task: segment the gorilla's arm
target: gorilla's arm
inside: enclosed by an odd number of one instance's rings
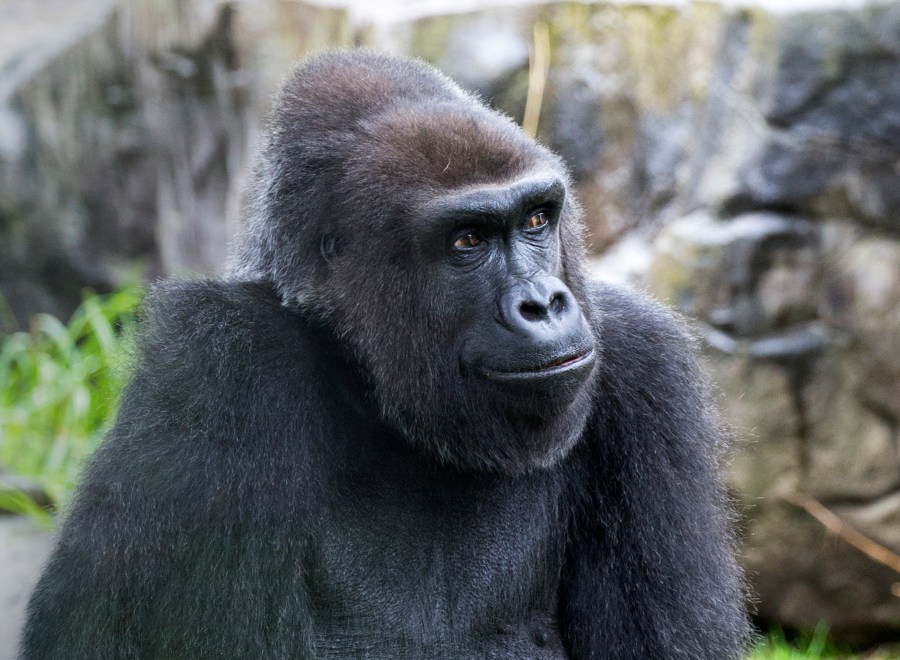
[[[602,349],[594,412],[580,444],[583,492],[570,542],[562,587],[561,628],[573,658],[636,658],[722,660],[738,657],[746,634],[745,614],[740,610],[740,577],[732,560],[723,491],[716,474],[721,435],[705,382],[694,360],[692,342],[678,322],[662,309],[636,295],[595,283],[592,295],[598,335]]]
[[[147,499],[136,495],[135,490],[118,482],[107,487],[89,481],[81,487],[79,500],[70,513],[50,560],[31,599],[20,651],[21,660],[64,658],[136,658],[141,656],[141,634],[137,628],[144,613],[139,610],[146,604],[146,590],[155,569],[156,548],[160,538],[148,538],[142,534],[144,522],[154,517],[147,509],[153,506]],[[123,524],[122,515],[131,521]]]
[[[21,658],[282,657],[306,648],[302,594],[303,566],[291,561],[303,556],[310,516],[306,499],[315,486],[307,475],[314,429],[307,435],[318,399],[307,375],[316,362],[298,317],[286,312],[265,286],[177,282],[159,290],[149,302],[140,360],[110,436],[92,459],[48,566],[32,598],[21,648]]]

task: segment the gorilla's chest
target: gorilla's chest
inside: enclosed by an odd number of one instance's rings
[[[307,577],[319,651],[326,657],[459,658],[564,658],[555,613],[563,538],[557,485],[548,479],[485,480],[405,473],[403,480],[381,479],[377,483],[351,478],[344,485],[345,499],[324,517]]]

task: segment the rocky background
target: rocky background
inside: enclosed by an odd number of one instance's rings
[[[363,2],[309,4],[292,0],[0,0],[0,291],[13,313],[0,316],[8,327],[40,310],[64,316],[79,302],[83,287],[106,291],[131,277],[153,277],[185,270],[213,273],[221,269],[240,217],[240,195],[271,94],[299,57],[326,46],[361,44],[424,57],[517,119],[539,106],[538,138],[564,155],[574,173],[590,227],[595,275],[623,280],[649,291],[687,315],[698,329],[736,444],[728,476],[741,516],[741,553],[761,621],[805,629],[825,620],[839,641],[864,642],[900,635],[900,378],[900,2],[815,10],[696,3],[506,2],[386,2],[377,15]]]

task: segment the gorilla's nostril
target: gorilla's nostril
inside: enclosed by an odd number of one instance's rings
[[[547,309],[542,305],[533,301],[525,301],[520,304],[519,311],[523,318],[528,321],[539,321],[547,317]]]
[[[557,292],[550,298],[549,309],[552,315],[558,315],[565,311],[567,305],[565,296],[562,292]]]

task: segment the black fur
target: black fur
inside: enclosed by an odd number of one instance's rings
[[[232,273],[222,281],[164,283],[148,299],[140,361],[109,438],[93,457],[50,562],[32,598],[21,649],[21,658],[688,658],[719,660],[740,657],[747,627],[716,466],[720,434],[689,338],[670,314],[635,294],[583,280],[579,212],[570,194],[549,212],[554,222],[541,238],[519,238],[518,220],[498,231],[520,245],[517,253],[498,237],[477,268],[451,265],[442,235],[425,228],[422,208],[459,208],[473,189],[480,203],[515,199],[520,181],[568,181],[559,160],[423,64],[362,52],[321,55],[298,70],[276,106],[272,134],[259,168],[256,201]],[[547,281],[568,296],[570,324],[541,345],[523,340],[494,319],[496,297]],[[521,353],[534,362],[591,349],[593,366],[543,385],[505,389],[473,373],[483,366],[514,366]]]

